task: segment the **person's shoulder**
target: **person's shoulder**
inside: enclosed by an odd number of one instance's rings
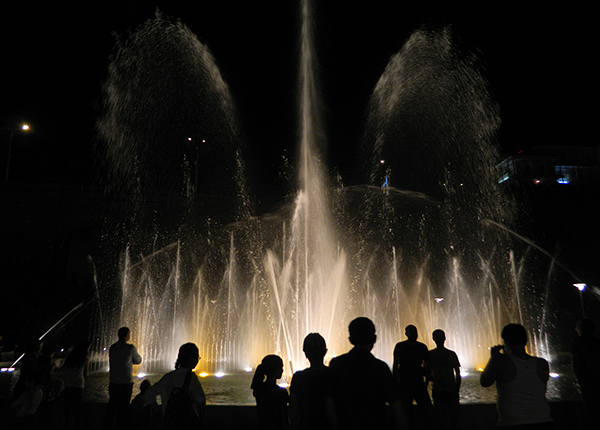
[[[345,353],[343,354],[332,358],[329,364],[329,368],[334,368],[338,365],[342,363],[348,359],[349,355],[349,353]]]
[[[385,372],[389,373],[390,372],[390,368],[388,364],[384,361],[372,355],[371,356],[371,361],[372,365],[376,370]]]

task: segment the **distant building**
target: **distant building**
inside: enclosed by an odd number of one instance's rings
[[[581,147],[541,146],[531,148],[529,151],[510,156],[497,165],[497,169],[499,177],[499,183],[508,183],[512,185],[551,186],[600,185],[600,147]]]

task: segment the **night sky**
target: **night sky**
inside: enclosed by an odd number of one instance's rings
[[[55,2],[22,0],[3,3],[0,9],[0,120],[3,130],[0,142],[0,163],[6,160],[8,137],[7,128],[20,118],[30,123],[34,131],[27,135],[15,134],[10,167],[10,185],[19,183],[97,186],[103,174],[92,150],[98,138],[95,126],[102,104],[102,87],[117,37],[153,18],[156,9],[188,26],[211,51],[232,94],[239,113],[249,171],[255,184],[268,188],[278,180],[284,157],[294,159],[297,137],[297,100],[300,15],[298,2],[286,0],[104,1]],[[486,67],[483,72],[500,107],[502,122],[498,137],[502,152],[511,155],[538,145],[596,146],[595,115],[598,47],[597,14],[592,9],[593,2],[509,2],[401,1],[320,1],[316,2],[315,26],[322,104],[328,142],[327,167],[338,170],[347,185],[365,182],[357,172],[368,100],[390,57],[398,52],[414,30],[424,26],[437,29],[450,24],[456,45],[463,51],[475,52]],[[30,311],[28,292],[20,285],[37,285],[36,270],[15,270],[9,265],[3,268],[12,276],[10,289],[23,293],[22,307],[5,304],[21,313]],[[54,264],[58,254],[68,248],[52,238],[56,250],[37,250],[33,258],[55,268],[56,273],[42,275],[62,288],[65,264]],[[14,243],[1,239],[9,258],[20,259]],[[582,221],[576,237],[588,237],[591,246],[597,244]],[[44,308],[44,300],[60,298],[50,290],[39,301],[37,312]],[[53,322],[67,311],[58,306],[46,321]],[[25,220],[11,236],[21,238],[20,228],[27,233],[28,227]],[[49,324],[41,322],[38,331]]]
[[[159,2],[121,1],[52,2],[21,1],[2,8],[0,54],[2,66],[0,119],[5,123],[19,116],[32,123],[36,133],[16,138],[11,161],[11,178],[16,182],[94,183],[97,173],[91,148],[96,135],[94,126],[101,102],[101,88],[116,37],[152,18],[157,7],[169,17],[179,18],[210,48],[238,106],[249,161],[257,171],[280,166],[282,154],[292,155],[295,145],[299,15],[297,1],[200,1]],[[423,25],[434,26],[451,25],[459,48],[476,52],[487,68],[485,74],[500,108],[503,121],[499,136],[502,151],[509,153],[539,145],[591,145],[592,104],[597,35],[590,3],[542,2],[475,2],[468,6],[458,2],[425,2],[391,1],[354,2],[320,1],[316,13],[316,41],[329,150],[327,155],[329,167],[338,167],[348,182],[362,180],[353,176],[369,95],[391,56],[397,52],[413,31]]]

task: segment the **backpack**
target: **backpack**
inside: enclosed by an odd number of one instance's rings
[[[163,429],[168,430],[176,430],[190,429],[199,430],[203,429],[203,424],[201,419],[196,415],[192,401],[189,395],[189,386],[192,372],[188,372],[186,376],[182,387],[173,389],[167,404],[163,424]]]

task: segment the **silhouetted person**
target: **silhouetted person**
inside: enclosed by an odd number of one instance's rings
[[[65,428],[79,428],[81,424],[82,414],[82,407],[85,382],[89,372],[89,359],[88,357],[90,345],[89,341],[80,341],[73,349],[67,357],[62,367],[62,371],[64,383],[63,399],[65,423]]]
[[[355,347],[347,353],[332,359],[329,366],[331,371],[332,381],[330,392],[334,402],[339,430],[376,430],[393,427],[398,429],[404,423],[405,417],[400,401],[399,394],[388,365],[375,357],[370,353],[376,341],[375,326],[369,318],[360,317],[353,320],[349,325],[350,343]],[[391,418],[391,423],[387,420],[386,413]]]
[[[521,324],[508,324],[503,328],[501,336],[504,341],[504,346],[498,345],[491,347],[491,357],[480,377],[481,386],[487,387],[496,382],[497,396],[498,426],[504,429],[553,429],[554,427],[550,413],[550,408],[545,396],[547,382],[549,378],[549,366],[547,360],[527,354],[525,347],[527,340],[526,330]]]
[[[413,413],[413,400],[416,401],[423,422],[428,428],[432,418],[432,414],[433,410],[431,400],[427,391],[427,383],[426,379],[429,373],[429,354],[427,346],[423,343],[417,341],[418,335],[417,328],[413,325],[408,325],[405,329],[405,333],[408,339],[396,344],[393,354],[393,375],[399,387],[403,406],[409,416],[410,428],[416,428],[417,423]]]
[[[572,355],[572,366],[578,381],[582,395],[586,411],[586,418],[587,424],[590,429],[595,429],[600,428],[600,339],[594,336],[594,326],[593,322],[587,319],[583,319],[576,327],[577,337],[573,339],[571,351]]]
[[[116,424],[118,428],[126,428],[129,423],[129,415],[128,410],[131,399],[133,388],[133,380],[132,373],[134,364],[140,364],[142,359],[134,345],[128,343],[131,335],[129,328],[125,327],[121,327],[118,331],[118,341],[109,347],[109,401],[104,423],[105,429],[111,429]]]
[[[156,420],[162,413],[160,407],[155,401],[146,401],[147,397],[146,394],[148,390],[152,385],[148,379],[144,379],[140,385],[140,391],[131,402],[130,408],[132,417],[133,429],[146,430],[154,428],[153,424],[153,420]]]
[[[286,389],[278,386],[276,382],[283,375],[283,361],[278,355],[266,355],[257,367],[251,384],[251,388],[256,399],[259,425],[259,430],[278,430],[289,429],[289,420],[287,410],[287,406],[289,402],[289,396]]]
[[[37,410],[43,399],[43,393],[41,386],[42,374],[37,370],[33,370],[24,381],[25,390],[18,396],[11,406],[16,410],[15,417],[15,430],[34,430],[39,428],[39,424],[37,414]]]
[[[456,353],[446,348],[444,344],[446,339],[445,333],[442,329],[433,330],[432,337],[437,347],[429,352],[429,363],[431,375],[432,387],[432,394],[437,422],[436,428],[443,429],[451,429],[456,430],[460,428],[459,421],[459,392],[461,384],[460,363]]]
[[[303,344],[303,350],[310,363],[310,367],[304,370],[296,372],[293,376],[290,388],[290,417],[293,430],[326,430],[335,428],[335,420],[332,401],[326,394],[331,380],[330,369],[325,366],[323,360],[327,351],[325,339],[319,333],[311,333],[305,337]]]
[[[204,428],[204,421],[206,413],[206,399],[204,391],[197,376],[193,372],[200,359],[198,347],[193,343],[186,343],[180,347],[174,371],[167,373],[155,384],[147,389],[144,396],[144,401],[151,409],[155,402],[156,396],[160,396],[164,423],[163,429],[179,429],[184,430],[193,429],[197,430]]]
[[[38,377],[39,376],[37,372],[38,368],[38,358],[42,350],[43,342],[39,340],[35,340],[28,343],[24,354],[21,360],[21,364],[19,378],[13,390],[13,399],[16,399],[27,390],[26,383],[28,379],[32,378],[35,373]]]

